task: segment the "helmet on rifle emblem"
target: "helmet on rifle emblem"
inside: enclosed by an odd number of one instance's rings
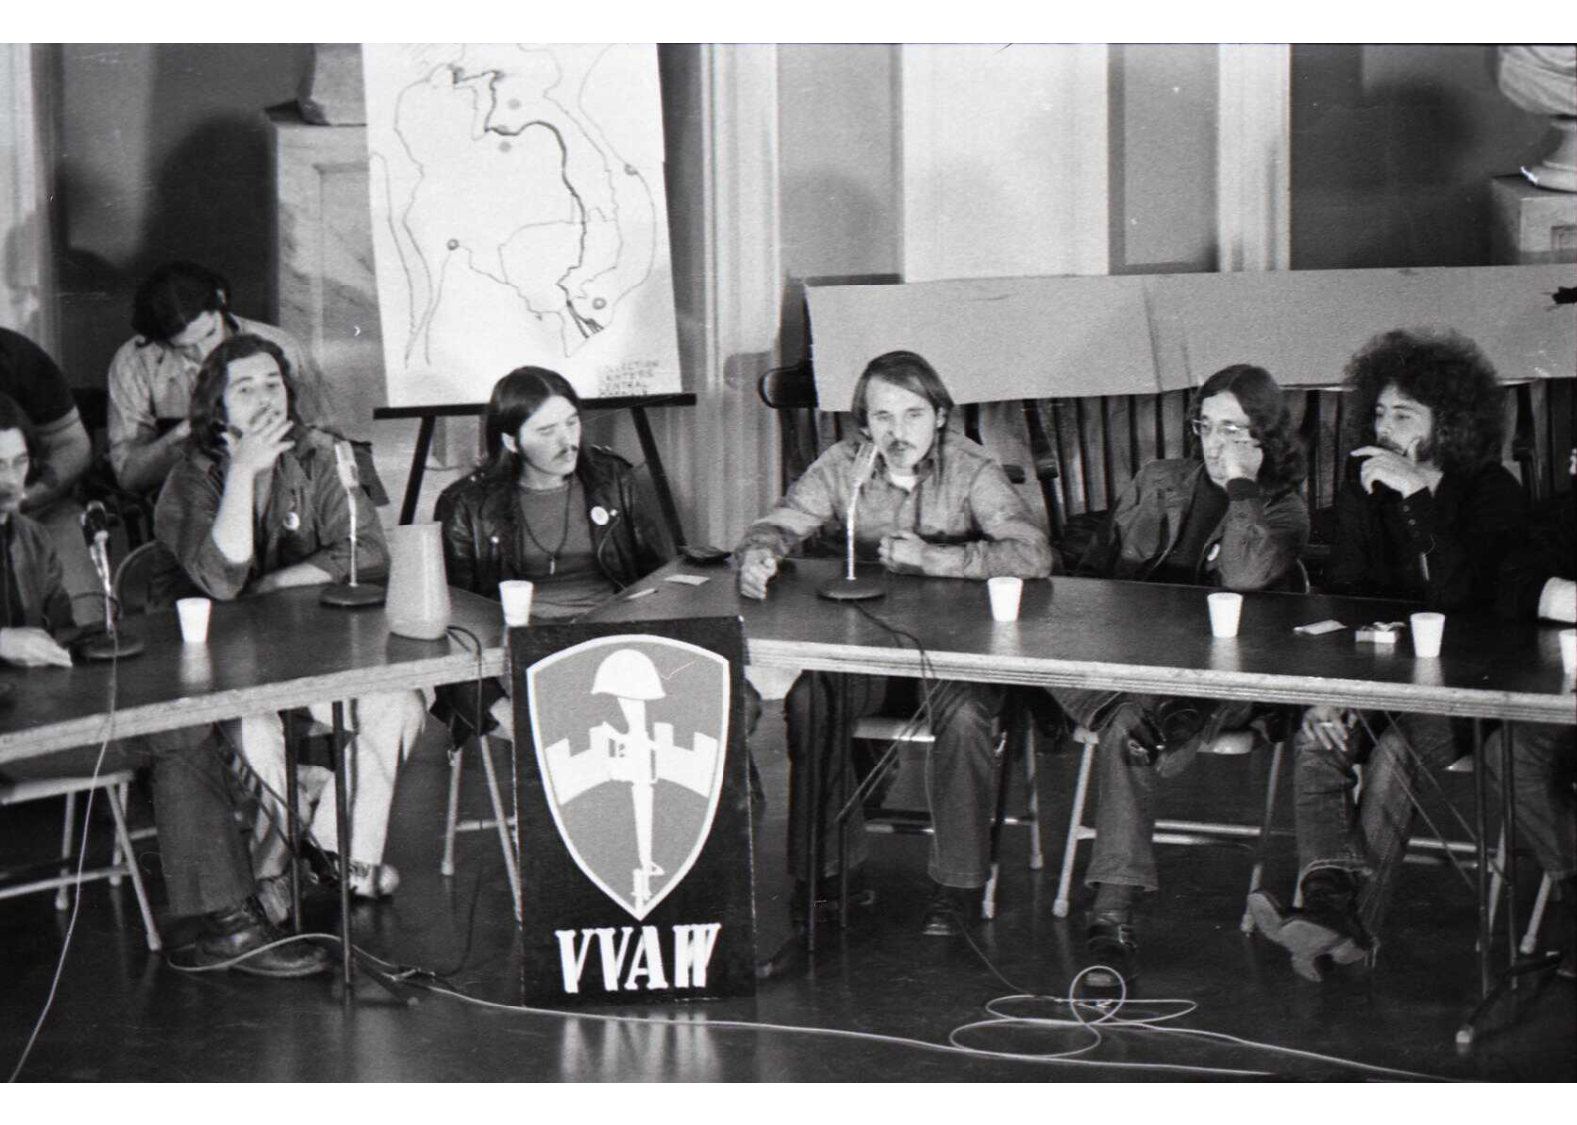
[[[635,649],[622,649],[606,657],[598,667],[592,688],[592,694],[611,694],[622,698],[647,701],[662,699],[666,695],[656,668],[648,656]]]

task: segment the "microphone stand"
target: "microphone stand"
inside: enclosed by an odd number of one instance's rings
[[[817,592],[821,598],[837,601],[871,600],[884,597],[887,585],[881,581],[857,578],[855,574],[855,538],[856,516],[860,491],[874,464],[875,448],[870,446],[869,464],[856,466],[846,522],[846,568],[844,577],[827,582]]]
[[[346,583],[326,586],[320,598],[320,604],[342,608],[364,608],[383,604],[385,600],[385,587],[371,584],[363,585],[358,583],[357,536],[357,508],[354,490],[354,462],[345,460],[351,455],[342,453],[340,445],[336,445],[336,457],[346,495],[350,521],[349,534],[350,554],[349,577]]]
[[[84,659],[95,661],[115,660],[137,655],[143,651],[144,645],[141,639],[132,634],[117,629],[118,608],[115,603],[108,552],[108,531],[100,530],[95,533],[89,553],[103,586],[103,596],[105,612],[104,631],[81,639],[75,647]]]

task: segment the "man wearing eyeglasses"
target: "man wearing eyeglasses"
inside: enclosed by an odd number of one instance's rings
[[[1109,578],[1206,586],[1241,591],[1265,589],[1298,578],[1297,560],[1310,535],[1308,511],[1296,487],[1305,472],[1305,459],[1277,384],[1264,368],[1236,364],[1212,375],[1192,398],[1188,417],[1195,440],[1191,457],[1151,461],[1128,485],[1089,549],[1073,567],[1074,573]],[[1085,689],[1051,689],[1066,714],[1099,736],[1097,833],[1086,882],[1096,889],[1086,938],[1090,964],[1109,967],[1131,982],[1138,970],[1135,908],[1143,893],[1159,889],[1152,843],[1156,778],[1174,776],[1220,731],[1226,717],[1215,702]],[[1085,978],[1093,988],[1114,988],[1118,982],[1112,974],[1098,969]]]

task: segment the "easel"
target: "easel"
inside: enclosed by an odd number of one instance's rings
[[[666,527],[676,546],[683,546],[685,541],[678,513],[645,409],[656,406],[695,406],[696,398],[693,392],[645,397],[616,397],[584,399],[581,404],[587,409],[596,411],[626,409],[630,411]],[[419,419],[419,430],[398,522],[409,525],[414,518],[432,442],[436,419],[440,417],[479,417],[485,413],[485,403],[429,406],[376,408],[373,413],[374,420]]]

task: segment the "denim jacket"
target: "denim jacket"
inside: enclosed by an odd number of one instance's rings
[[[944,429],[930,452],[917,468],[919,479],[911,491],[893,484],[880,457],[870,478],[860,490],[856,514],[856,550],[862,558],[875,558],[881,538],[910,530],[927,542],[920,571],[931,576],[981,579],[1002,575],[1036,578],[1049,575],[1053,556],[1047,537],[995,459],[976,442]],[[752,548],[765,548],[781,558],[823,528],[841,534],[848,511],[853,465],[864,438],[854,435],[825,450],[790,489],[777,506],[750,527],[736,550],[736,559]]]
[[[1192,496],[1205,465],[1194,459],[1164,459],[1146,464],[1127,486],[1080,565],[1080,572],[1108,578],[1143,580],[1149,578],[1170,553],[1182,531]],[[1233,483],[1226,515],[1207,541],[1205,575],[1210,584],[1241,591],[1265,589],[1275,584],[1291,571],[1309,538],[1309,518],[1304,499],[1292,488],[1266,496],[1254,482]]]
[[[251,559],[238,563],[228,560],[213,541],[212,530],[223,494],[228,457],[193,448],[171,472],[155,506],[154,535],[179,565],[179,574],[166,564],[153,579],[153,601],[163,605],[184,589],[180,577],[214,599],[229,600],[242,596],[258,578],[304,561],[324,570],[336,583],[348,578],[350,566],[350,508],[336,469],[333,437],[321,431],[298,425],[292,434],[296,446],[280,455],[274,467],[266,512],[254,519],[254,549]],[[365,491],[355,489],[358,578],[378,578],[388,571],[388,555],[385,538],[377,513]]]

